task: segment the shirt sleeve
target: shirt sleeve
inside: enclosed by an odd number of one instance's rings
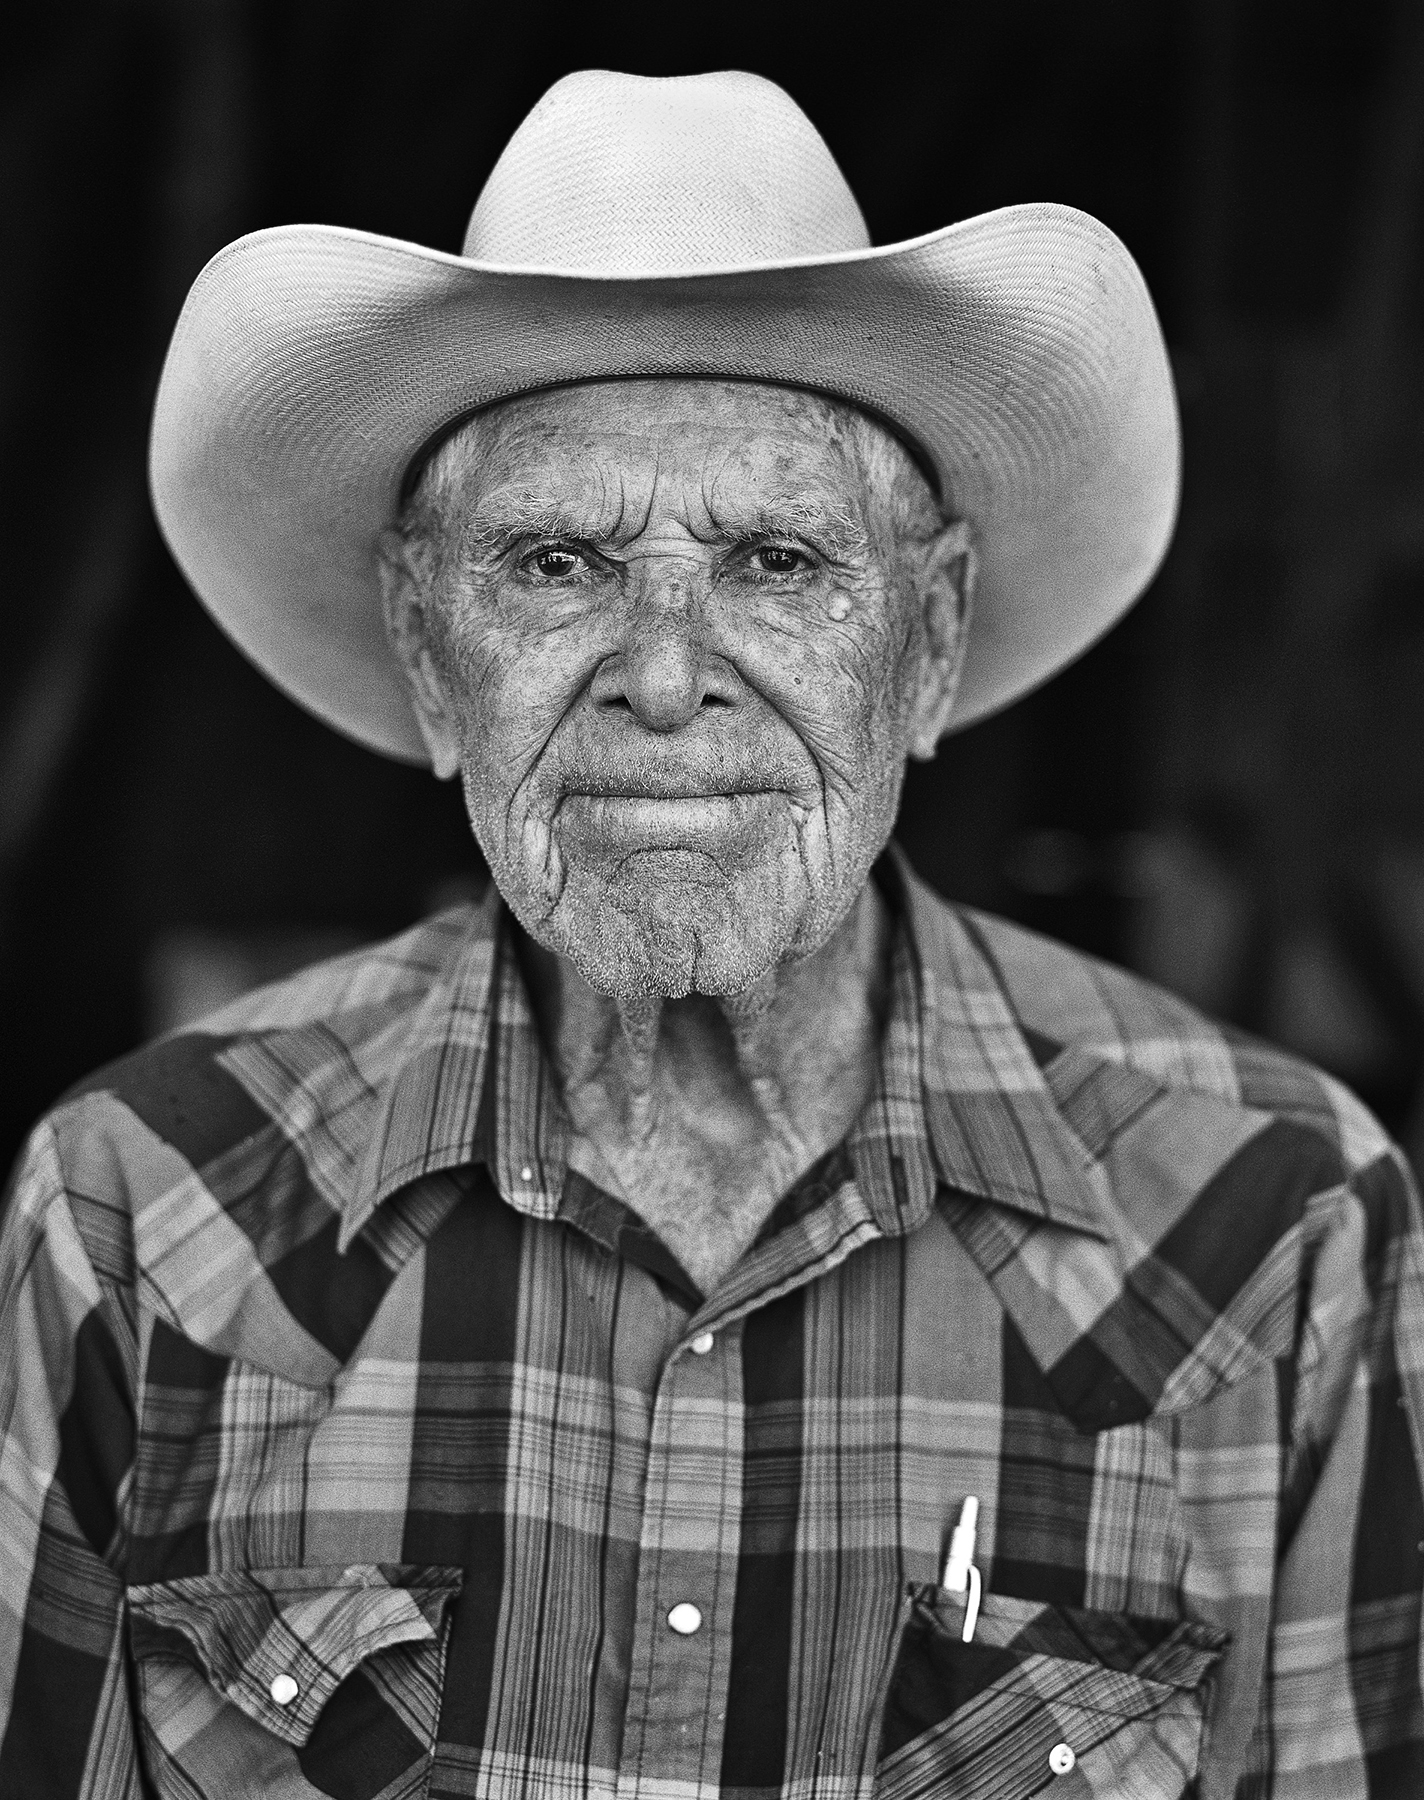
[[[1284,1464],[1275,1591],[1257,1728],[1238,1794],[1284,1800],[1329,1794],[1332,1800],[1415,1800],[1424,1793],[1424,1702],[1421,1698],[1421,1592],[1424,1580],[1424,1250],[1418,1195],[1403,1159],[1395,1153],[1379,1157],[1345,1187],[1319,1197],[1303,1222],[1304,1307],[1294,1368],[1281,1407],[1291,1423]]]
[[[135,1353],[132,1294],[103,1248],[121,1237],[111,1229],[115,1209],[67,1191],[51,1127],[39,1127],[13,1178],[0,1234],[0,1800],[138,1800],[142,1793],[123,1651],[123,1584],[118,1574],[121,1506],[133,1458]]]

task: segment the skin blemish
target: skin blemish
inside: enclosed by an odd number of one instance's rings
[[[852,604],[849,596],[842,592],[836,591],[829,596],[826,606],[826,614],[832,621],[841,622],[848,618],[852,609]]]

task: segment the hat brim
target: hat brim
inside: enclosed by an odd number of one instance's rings
[[[952,510],[974,524],[980,565],[970,645],[951,730],[970,724],[1027,692],[1086,649],[1126,611],[1151,579],[1172,534],[1179,484],[1179,432],[1170,367],[1153,305],[1133,258],[1106,226],[1074,209],[1038,203],[1001,209],[894,247],[724,271],[610,277],[495,267],[360,231],[318,226],[278,227],[237,240],[209,262],[189,294],[163,369],[151,437],[151,485],[158,520],[178,564],[217,622],[276,684],[328,723],[374,749],[415,762],[426,760],[402,676],[385,641],[374,555],[375,538],[397,515],[402,478],[413,457],[454,417],[505,398],[565,383],[647,376],[755,379],[837,395],[897,425],[932,461]]]

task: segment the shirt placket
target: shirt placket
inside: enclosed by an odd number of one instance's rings
[[[719,1787],[741,1521],[743,1440],[740,1320],[714,1333],[695,1322],[664,1367],[653,1404],[638,1572],[635,1631],[618,1784],[620,1800],[716,1794]]]

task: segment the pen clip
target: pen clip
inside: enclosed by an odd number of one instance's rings
[[[964,1643],[972,1642],[978,1619],[982,1594],[982,1577],[973,1560],[976,1546],[979,1503],[977,1496],[968,1494],[963,1502],[959,1521],[953,1532],[949,1549],[942,1573],[941,1586],[949,1592],[967,1595],[962,1637]]]
[[[962,1643],[968,1644],[972,1642],[977,1624],[982,1594],[982,1581],[979,1569],[971,1564],[969,1571],[969,1590],[961,1636]]]

